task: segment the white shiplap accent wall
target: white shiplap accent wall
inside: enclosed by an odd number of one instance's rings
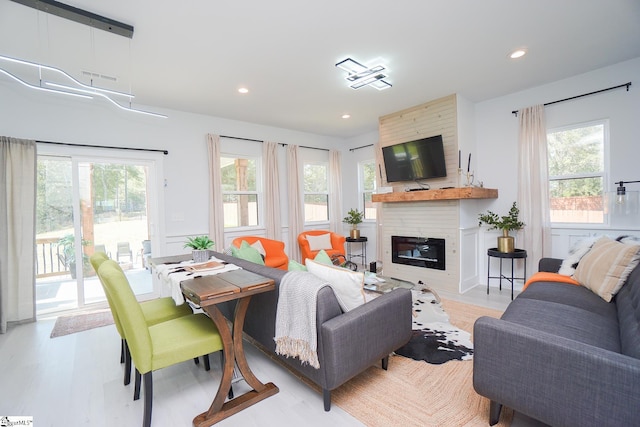
[[[425,202],[382,203],[381,227],[381,242],[384,274],[416,282],[420,280],[436,289],[458,292],[460,279],[459,235],[460,231],[459,208],[459,201],[431,201]],[[442,134],[447,167],[447,177],[427,181],[431,188],[458,187],[458,156],[456,96],[452,95],[379,118],[380,147]],[[400,264],[392,264],[391,259],[391,235],[442,238],[446,239],[446,270],[442,271]],[[414,182],[387,184],[383,163],[381,166],[383,186],[393,186],[394,191],[403,191],[407,187],[418,187]]]
[[[388,203],[383,204],[383,264],[384,274],[392,277],[396,277],[416,282],[420,279],[426,284],[438,289],[444,289],[458,292],[459,272],[459,254],[458,239],[459,229],[457,219],[458,201],[430,201],[428,202]],[[446,240],[445,257],[446,257],[445,270],[439,270],[392,263],[391,258],[391,235],[441,238]]]

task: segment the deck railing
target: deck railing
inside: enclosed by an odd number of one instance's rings
[[[70,274],[69,270],[63,261],[62,247],[58,243],[61,237],[53,237],[51,238],[40,238],[36,239],[36,277],[38,278]]]

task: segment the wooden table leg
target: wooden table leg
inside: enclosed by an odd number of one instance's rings
[[[223,315],[215,305],[205,307],[205,309],[215,323],[222,338],[225,357],[224,369],[220,385],[215,397],[208,411],[196,416],[193,421],[193,425],[197,427],[208,427],[266,398],[278,393],[279,388],[272,383],[264,384],[257,379],[250,369],[245,356],[242,337],[244,320],[251,297],[247,296],[238,300],[234,314],[233,329],[233,335]],[[234,366],[236,363],[245,380],[252,390],[225,403],[226,398],[231,386]]]

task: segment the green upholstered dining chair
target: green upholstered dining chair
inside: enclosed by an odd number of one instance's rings
[[[176,305],[172,297],[166,297],[147,301],[141,303],[141,308],[147,324],[152,325],[180,317],[193,314],[191,307],[186,302],[180,305]],[[131,376],[131,359],[124,333],[120,320],[109,295],[104,286],[102,279],[98,276],[105,292],[112,314],[116,328],[121,338],[121,348],[120,363],[125,363],[124,384],[129,385]],[[90,257],[90,261],[95,271],[98,272],[100,265],[104,262],[110,259],[104,252],[96,252]],[[209,362],[208,357],[204,357],[205,367],[209,371]],[[122,268],[116,263],[119,269]],[[197,364],[198,359],[195,359]]]
[[[152,408],[152,372],[162,368],[222,350],[223,344],[219,333],[213,321],[203,313],[187,315],[152,325],[148,325],[140,304],[136,299],[126,277],[115,261],[107,260],[100,265],[98,273],[113,304],[118,315],[136,371],[136,378],[142,376],[144,388],[144,408],[143,427],[150,427]],[[136,382],[135,398],[139,397],[139,381]]]

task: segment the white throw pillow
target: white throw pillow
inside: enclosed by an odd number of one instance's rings
[[[588,238],[582,239],[579,241],[570,249],[569,254],[563,261],[559,270],[558,273],[562,275],[571,276],[574,274],[577,267],[580,261],[585,254],[590,250],[593,245],[600,237],[590,237]]]
[[[307,258],[306,263],[307,270],[314,275],[328,282],[332,288],[342,309],[346,312],[351,310],[365,303],[365,294],[363,289],[364,281],[364,274],[361,272],[355,272],[344,268],[322,264]]]
[[[310,235],[306,235],[307,240],[308,240],[311,251],[316,251],[324,249],[332,249],[330,234],[326,233],[327,234],[316,235],[318,236]]]
[[[266,257],[266,252],[260,240],[256,240],[253,244],[249,245],[258,251],[261,254],[263,258]]]

